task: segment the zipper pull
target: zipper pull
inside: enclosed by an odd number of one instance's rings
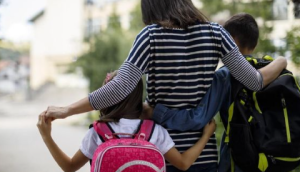
[[[283,108],[286,108],[286,103],[284,97],[282,97],[281,100]]]
[[[273,164],[276,164],[276,160],[273,156],[269,155],[268,156],[271,160]]]

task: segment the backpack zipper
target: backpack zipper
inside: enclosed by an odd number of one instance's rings
[[[286,102],[283,96],[284,95],[281,95],[282,99],[281,97],[282,108],[283,106],[283,111],[285,122],[286,132],[287,138],[287,142],[290,143],[291,143],[291,138],[290,131],[289,122],[288,115],[287,111]]]

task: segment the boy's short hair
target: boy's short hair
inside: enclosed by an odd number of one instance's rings
[[[224,27],[236,41],[238,41],[240,47],[238,48],[247,48],[253,50],[254,50],[257,44],[259,35],[259,31],[257,23],[253,17],[249,14],[243,13],[239,14],[237,14],[233,16],[225,23]]]

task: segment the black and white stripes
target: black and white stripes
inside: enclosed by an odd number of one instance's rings
[[[134,88],[143,74],[147,74],[147,90],[148,94],[147,101],[153,106],[158,103],[162,104],[170,108],[179,109],[187,109],[194,108],[201,100],[211,85],[215,70],[220,58],[236,79],[252,90],[258,90],[262,88],[262,77],[244,58],[241,54],[230,36],[220,25],[213,23],[199,23],[184,29],[172,29],[164,28],[158,25],[153,25],[145,27],[137,37],[127,59],[121,67],[117,76],[110,82],[89,95],[90,102],[95,109],[101,109],[116,104],[125,98]],[[213,137],[195,164],[201,165],[214,162],[217,162],[217,156],[216,143]],[[176,145],[182,151],[186,150],[196,140],[187,140],[193,137],[187,133],[180,133],[183,135],[176,135],[173,131],[169,131],[175,141]],[[201,136],[198,131],[197,138]]]

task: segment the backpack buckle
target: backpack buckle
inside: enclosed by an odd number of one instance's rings
[[[145,140],[146,136],[145,133],[140,133],[138,137],[138,140]]]
[[[107,140],[113,139],[113,135],[111,135],[105,134],[105,138],[109,139]]]

